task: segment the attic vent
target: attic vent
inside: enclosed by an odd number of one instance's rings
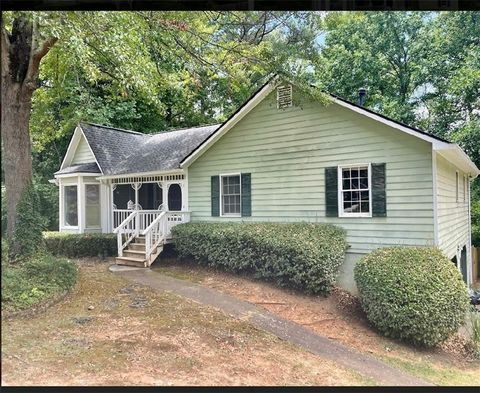
[[[290,85],[278,86],[277,89],[277,109],[281,109],[293,106],[292,105],[292,85],[288,84]]]

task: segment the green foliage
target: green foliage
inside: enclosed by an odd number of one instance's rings
[[[117,256],[117,236],[113,234],[93,233],[73,234],[58,232],[44,232],[44,240],[47,251],[55,255],[60,255],[68,257],[91,257],[98,256],[100,257]]]
[[[25,309],[33,306],[55,295],[68,290],[73,287],[76,281],[77,270],[75,264],[65,259],[60,259],[44,253],[39,253],[29,259],[17,264],[13,265],[6,263],[2,265],[2,276],[1,280],[2,300],[2,311],[15,311]]]
[[[288,224],[266,223],[185,223],[172,228],[175,247],[181,258],[191,257],[199,263],[224,269],[228,271],[250,273],[259,278],[271,280],[282,286],[290,286],[309,293],[328,293],[334,284],[340,266],[343,261],[347,246],[344,230],[332,225],[300,223]]]
[[[464,322],[469,301],[466,287],[458,270],[453,263],[436,248],[412,247],[390,247],[376,250],[361,259],[354,269],[355,280],[359,291],[363,309],[366,313],[368,319],[377,329],[388,337],[397,338],[418,345],[430,347],[446,339],[458,329]]]
[[[42,227],[42,221],[38,211],[39,202],[38,201],[38,196],[35,191],[33,184],[30,182],[27,186],[17,206],[18,215],[13,234],[9,246],[9,251],[11,260],[23,259],[32,256],[43,246]]]

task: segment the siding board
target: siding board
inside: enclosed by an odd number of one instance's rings
[[[351,253],[366,253],[378,247],[397,245],[434,245],[433,228],[432,161],[431,144],[390,128],[335,104],[325,107],[301,96],[301,105],[282,110],[277,109],[273,92],[189,167],[189,203],[192,221],[226,221],[221,217],[212,217],[210,211],[210,178],[220,173],[239,172],[248,172],[252,174],[252,217],[227,218],[232,221],[266,221],[283,222],[302,221],[332,223],[346,228]],[[341,164],[350,164],[363,162],[386,163],[387,217],[357,218],[325,217],[324,168]],[[294,89],[294,97],[299,93]]]

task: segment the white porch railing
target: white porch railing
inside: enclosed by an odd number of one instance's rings
[[[133,239],[137,236],[139,232],[136,224],[138,215],[138,211],[134,209],[127,218],[124,219],[118,227],[114,229],[113,233],[117,233],[117,251],[119,257],[123,256],[123,251]]]
[[[182,223],[189,222],[190,218],[190,212],[182,211],[173,211],[169,212],[160,210],[138,210],[114,209],[114,223],[123,218],[119,225],[112,232],[117,234],[118,257],[123,256],[123,251],[134,238],[140,235],[145,236],[145,248],[147,260],[151,256],[153,251],[166,239],[171,238],[171,228]]]
[[[154,260],[150,260],[151,256],[155,253],[158,246],[164,241],[166,233],[167,223],[167,212],[161,212],[141,234],[145,236],[145,258],[148,262],[149,266]]]

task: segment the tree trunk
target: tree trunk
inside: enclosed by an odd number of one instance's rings
[[[4,78],[2,81],[2,108],[1,112],[2,118],[1,123],[4,167],[7,207],[7,238],[11,239],[17,218],[17,206],[26,187],[31,180],[32,175],[31,146],[29,130],[29,122],[31,110],[32,90],[26,89],[20,84]]]
[[[32,181],[32,169],[31,146],[29,127],[33,93],[38,86],[37,82],[40,62],[57,39],[52,37],[39,44],[38,26],[35,19],[31,19],[26,15],[22,14],[13,20],[11,33],[6,31],[2,18],[0,27],[1,41],[1,133],[7,205],[7,239],[11,240],[19,214],[17,208],[26,187]]]

